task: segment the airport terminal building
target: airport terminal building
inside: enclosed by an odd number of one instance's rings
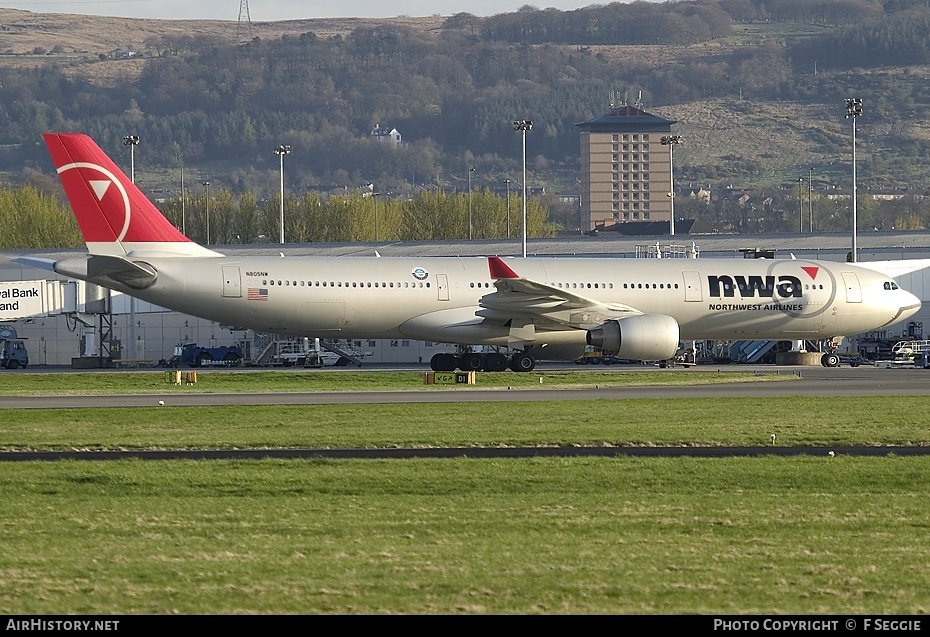
[[[282,339],[162,309],[83,282],[72,281],[48,271],[14,262],[17,255],[61,259],[84,250],[15,251],[0,255],[0,323],[14,328],[19,336],[26,338],[31,365],[95,367],[94,360],[114,359],[130,365],[155,366],[171,358],[178,344],[193,343],[209,347],[238,345],[245,359],[259,365],[292,364],[296,361],[285,353],[316,346],[315,335],[307,334],[305,339]],[[842,234],[730,235],[711,234],[669,237],[586,236],[533,240],[528,243],[528,256],[581,256],[628,259],[647,258],[746,258],[750,257],[819,259],[840,262],[848,260],[850,237]],[[519,241],[492,240],[451,243],[345,244],[291,244],[284,246],[218,246],[214,249],[231,256],[280,255],[286,258],[314,255],[336,258],[357,255],[412,257],[456,256],[478,258],[521,254]],[[455,350],[453,345],[407,340],[334,339],[323,343],[349,360],[363,364],[428,364],[433,354]],[[861,264],[930,258],[930,232],[870,232],[859,234],[859,260]],[[930,277],[929,262],[882,270],[923,301],[924,307],[906,323],[891,326],[882,334],[865,335],[887,341],[923,339],[923,320],[930,318]]]

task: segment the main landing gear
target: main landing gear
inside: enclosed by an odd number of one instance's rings
[[[459,369],[463,371],[478,371],[499,372],[504,371],[508,368],[516,372],[529,372],[534,370],[537,361],[531,354],[524,352],[514,352],[511,356],[498,352],[483,353],[471,352],[464,352],[458,355],[450,353],[438,353],[431,358],[430,366],[433,371],[450,372]]]

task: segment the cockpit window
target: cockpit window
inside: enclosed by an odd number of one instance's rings
[[[897,290],[899,289],[896,283],[892,281],[890,282],[885,282],[884,285],[884,289],[887,290]]]

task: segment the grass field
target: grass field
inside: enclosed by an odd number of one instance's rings
[[[769,445],[774,432],[777,445],[930,445],[930,429],[925,416],[930,399],[919,397],[853,397],[839,402],[810,397],[795,397],[782,406],[765,399],[708,398],[687,400],[659,399],[493,403],[227,406],[63,409],[0,409],[0,450],[53,449],[162,449],[434,447],[568,445]]]
[[[918,614],[930,611],[930,561],[924,538],[930,523],[930,457],[826,457],[690,458],[591,458],[477,459],[44,462],[0,463],[0,612],[12,614],[452,613],[456,614],[593,613],[652,614]],[[479,445],[765,445],[776,432],[779,445],[930,445],[929,397],[823,399],[797,397],[778,402],[750,399],[553,401],[526,403],[0,410],[0,444],[6,449],[456,446]],[[0,394],[22,391],[7,384]]]
[[[619,459],[186,462],[40,463],[0,464],[0,544],[0,609],[5,613],[209,614],[222,613],[851,613],[914,614],[930,610],[927,487],[930,482],[930,460],[922,458]]]

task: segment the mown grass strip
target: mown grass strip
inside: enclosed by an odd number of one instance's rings
[[[496,403],[332,405],[304,406],[227,406],[59,409],[8,409],[0,412],[0,450],[63,449],[305,448],[424,447],[565,445],[771,445],[771,434],[776,434],[775,445],[930,445],[930,430],[925,415],[930,409],[930,397],[852,397],[837,401],[813,397],[797,397],[778,401],[744,398],[656,399]]]
[[[331,461],[33,463],[0,465],[0,611],[9,614],[424,613],[917,614],[930,608],[930,549],[924,539],[929,523],[930,458],[836,458],[694,459],[599,459]]]

